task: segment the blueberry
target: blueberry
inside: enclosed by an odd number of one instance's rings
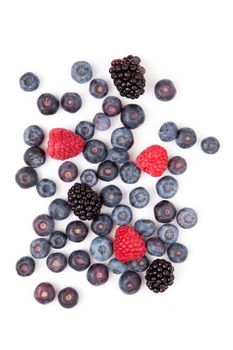
[[[108,181],[107,182],[111,181],[117,177],[118,173],[118,169],[117,165],[113,162],[109,160],[106,160],[99,164],[97,171],[97,174],[98,178],[104,181]]]
[[[93,239],[90,246],[90,252],[91,254],[96,260],[101,261],[105,261],[107,260],[112,256],[113,252],[113,246],[112,241],[108,238],[102,237],[98,237],[94,239]]]
[[[159,257],[164,255],[166,251],[166,246],[163,241],[156,237],[150,237],[152,238],[148,238],[146,242],[146,245],[148,253],[154,256],[159,256]]]
[[[111,216],[107,214],[99,214],[97,217],[92,220],[91,227],[92,231],[96,234],[100,236],[107,236],[111,231],[113,226],[113,222]]]
[[[201,148],[203,151],[204,152],[208,154],[213,154],[217,153],[220,147],[220,142],[214,137],[207,137],[201,141]]]
[[[186,260],[186,259],[188,255],[188,250],[186,246],[182,244],[178,243],[174,243],[170,245],[167,250],[167,254],[170,260],[175,263],[181,263]]]
[[[92,169],[85,169],[82,173],[80,177],[81,184],[82,183],[88,184],[91,187],[95,186],[97,184],[98,180],[97,173]]]
[[[30,125],[32,126],[28,126],[24,131],[23,137],[25,144],[27,144],[29,146],[38,146],[43,142],[44,138],[44,133],[42,129],[39,126],[35,125]]]
[[[178,229],[175,225],[171,224],[164,224],[158,228],[157,235],[160,240],[167,244],[171,244],[176,242],[178,238],[179,234],[179,230]]]
[[[38,77],[33,73],[31,72],[27,72],[20,77],[19,82],[20,86],[23,90],[28,92],[36,90],[39,86],[40,82]]]
[[[94,118],[93,121],[93,123],[96,129],[100,131],[104,131],[110,128],[111,124],[111,122],[109,116],[103,113],[97,113]]]
[[[131,148],[132,147],[134,143],[134,139],[132,131],[130,129],[123,127],[122,127],[114,130],[111,135],[111,143],[113,147],[118,147],[123,148],[127,150]]]
[[[108,281],[109,275],[108,269],[105,264],[97,263],[96,264],[92,264],[89,268],[87,272],[87,279],[91,284],[95,286],[99,286],[103,284]]]
[[[132,211],[129,206],[123,205],[117,205],[112,212],[112,216],[113,222],[117,225],[125,225],[129,224],[132,220]]]
[[[166,122],[160,127],[159,132],[159,136],[161,140],[165,142],[169,142],[176,139],[178,131],[177,125],[173,122]]]
[[[129,268],[134,271],[137,272],[142,272],[146,271],[149,266],[149,261],[147,257],[145,256],[143,257],[129,262]]]
[[[92,69],[89,63],[85,61],[78,61],[74,63],[71,68],[71,75],[74,80],[79,83],[85,83],[92,79]]]
[[[131,205],[136,208],[143,208],[149,203],[150,197],[150,196],[147,190],[143,187],[137,187],[130,192],[129,196],[129,200]]]
[[[80,121],[75,128],[75,133],[79,135],[86,141],[92,138],[94,134],[94,131],[95,129],[93,124],[87,121]]]
[[[81,107],[82,105],[82,101],[80,95],[74,92],[68,92],[64,94],[61,99],[61,107],[66,111],[70,113],[74,113],[78,111]]]
[[[177,193],[178,189],[178,183],[176,179],[170,176],[164,176],[157,181],[156,186],[156,190],[159,196],[166,199],[171,198]]]
[[[24,162],[29,166],[35,168],[42,166],[45,163],[46,157],[44,150],[37,146],[32,146],[25,151],[24,156]]]
[[[182,228],[187,229],[191,228],[197,224],[198,218],[197,214],[193,209],[189,208],[184,208],[177,212],[177,218],[176,218],[178,223]]]
[[[69,223],[66,228],[66,233],[67,237],[70,241],[77,242],[82,242],[87,236],[88,232],[88,228],[84,222],[77,220],[76,220]]]
[[[99,163],[103,161],[107,156],[107,148],[105,144],[103,142],[96,139],[92,139],[86,143],[84,149],[83,154],[86,160],[91,163]]]
[[[61,306],[65,308],[69,309],[77,305],[79,300],[79,296],[77,292],[74,288],[70,287],[67,287],[63,289],[58,293],[58,300]]]
[[[70,267],[77,271],[83,271],[88,268],[91,262],[89,254],[86,251],[82,250],[76,250],[71,253],[68,259],[68,264],[69,262]]]
[[[37,105],[40,112],[44,115],[52,115],[56,113],[59,107],[59,101],[54,95],[47,93],[43,93],[45,94],[40,95],[37,101]]]
[[[186,170],[187,168],[187,164],[184,158],[183,158],[179,156],[174,156],[176,157],[171,158],[168,163],[168,169],[172,174],[177,175],[183,174]]]
[[[127,162],[129,159],[129,155],[126,149],[125,149],[118,147],[113,147],[113,148],[109,150],[108,154],[108,158],[112,161],[118,164],[121,164]]]
[[[122,193],[120,189],[116,186],[114,185],[110,185],[101,189],[100,194],[101,203],[108,207],[115,207],[121,202],[122,198]]]
[[[134,129],[140,126],[144,122],[145,118],[145,114],[143,110],[139,105],[135,104],[129,104],[124,107],[121,113],[121,121],[124,126],[130,129]]]
[[[109,116],[110,117],[112,117],[117,115],[121,112],[122,108],[122,104],[120,99],[116,97],[112,96],[109,96],[105,98],[102,105],[103,112]]]
[[[42,304],[47,304],[51,302],[55,299],[55,290],[53,286],[50,283],[44,282],[42,283],[41,283],[35,288],[34,293],[34,297],[36,300],[37,301]]]
[[[50,249],[50,245],[49,243],[46,239],[42,238],[38,238],[38,239],[33,240],[30,245],[30,252],[33,257],[37,259],[41,259],[46,257],[49,253]]]
[[[89,90],[90,94],[94,97],[98,99],[102,98],[106,96],[108,92],[108,86],[105,80],[101,79],[93,79],[90,83]]]
[[[126,162],[120,167],[119,174],[120,172],[120,176],[123,182],[128,184],[132,184],[136,183],[139,179],[141,175],[141,171],[134,162]]]
[[[56,192],[56,186],[55,182],[46,178],[44,178],[37,183],[36,188],[39,195],[44,198],[52,197]]]
[[[16,270],[19,276],[26,277],[32,275],[35,269],[35,262],[31,257],[25,256],[23,257],[17,261],[16,266]]]
[[[147,238],[148,237],[152,236],[155,232],[156,228],[154,222],[150,220],[144,219],[140,219],[136,221],[134,225],[135,230],[142,236]]]
[[[51,253],[47,258],[46,262],[48,269],[52,271],[53,272],[57,273],[62,271],[66,268],[67,264],[67,259],[65,255],[61,253]]]
[[[122,262],[115,258],[112,258],[108,263],[108,267],[109,271],[110,271],[116,274],[121,274],[127,271],[128,270],[128,266]]]
[[[58,174],[61,180],[65,182],[70,182],[74,181],[77,177],[78,175],[78,169],[76,165],[73,162],[69,161],[65,161],[60,165],[58,170]]]
[[[174,205],[170,202],[166,200],[163,200],[159,202],[154,206],[154,214],[157,221],[163,223],[168,223],[172,221],[175,218],[176,214],[176,209]]]
[[[63,248],[66,244],[67,240],[67,236],[62,232],[60,231],[55,231],[53,232],[52,232],[49,238],[49,242],[51,246],[55,249],[59,249]]]
[[[24,167],[20,169],[16,172],[15,179],[16,182],[21,188],[26,189],[30,188],[34,186],[38,183],[38,176],[36,170],[30,167]]]
[[[49,213],[49,215],[53,217],[56,220],[62,220],[67,218],[70,214],[71,210],[67,202],[67,201],[64,200],[59,198],[57,198],[51,202],[48,209]]]
[[[140,289],[141,283],[141,278],[137,272],[131,271],[125,271],[120,277],[119,282],[119,286],[122,292],[129,295],[136,293]]]
[[[163,79],[163,80],[158,81],[155,86],[154,91],[156,98],[162,101],[169,101],[174,98],[174,97],[176,94],[176,89],[173,82],[171,80],[167,79]]]
[[[53,218],[45,214],[44,214],[37,216],[33,221],[33,228],[36,233],[40,236],[42,237],[50,235],[53,231],[54,229],[55,223]]]
[[[197,137],[195,131],[191,128],[185,127],[180,129],[179,128],[176,139],[176,144],[180,147],[184,149],[190,148],[191,147],[196,143],[197,139]]]

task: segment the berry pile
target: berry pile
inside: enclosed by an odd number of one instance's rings
[[[93,74],[90,64],[85,61],[79,61],[74,63],[71,69],[71,76],[79,85],[89,82],[89,91],[92,96],[98,99],[105,97],[102,106],[102,111],[94,116],[93,122],[81,121],[71,130],[56,128],[50,130],[46,152],[42,147],[45,137],[43,130],[37,125],[28,126],[23,133],[24,142],[28,147],[23,158],[26,165],[17,171],[15,178],[17,184],[24,189],[34,187],[42,198],[55,196],[57,186],[54,180],[46,178],[39,179],[36,169],[44,164],[47,156],[64,162],[60,163],[57,171],[61,184],[74,182],[68,191],[66,199],[60,198],[53,199],[48,208],[48,214],[40,214],[33,221],[32,225],[37,237],[32,240],[29,248],[31,256],[21,257],[16,264],[16,270],[19,276],[26,277],[32,275],[37,267],[37,259],[46,259],[46,266],[53,273],[58,274],[68,268],[78,271],[86,271],[87,280],[94,286],[99,286],[108,281],[110,272],[121,275],[119,279],[119,289],[126,294],[134,294],[141,288],[143,272],[147,288],[156,293],[165,291],[174,281],[174,268],[172,263],[181,263],[188,258],[188,247],[178,242],[179,236],[178,224],[181,229],[189,229],[195,226],[198,220],[197,212],[190,207],[178,208],[169,200],[176,195],[179,185],[176,178],[163,172],[169,171],[174,176],[183,174],[188,167],[185,159],[177,155],[169,157],[164,146],[152,144],[135,157],[135,162],[130,158],[129,151],[134,143],[133,130],[143,124],[146,116],[142,107],[136,104],[122,105],[120,98],[113,96],[106,96],[108,92],[108,84],[102,79],[92,79]],[[112,61],[110,72],[116,86],[121,95],[132,99],[137,98],[144,93],[145,83],[144,75],[145,69],[140,66],[140,58],[130,55],[124,58]],[[74,92],[65,92],[60,100],[55,96],[48,93],[41,94],[37,100],[38,110],[44,115],[56,114],[60,105],[66,113],[78,113],[82,105],[82,97]],[[74,307],[79,302],[79,293],[72,287],[68,286],[58,292],[49,282],[42,282],[35,288],[34,297],[40,304],[46,304],[54,300],[56,296],[60,305],[66,308]],[[187,150],[197,142],[197,135],[191,127],[178,127],[175,123],[168,121],[161,126],[158,133],[162,142],[175,141],[177,146]],[[160,177],[155,183],[154,193],[149,192],[145,187],[133,187],[129,194],[129,206],[122,203],[123,189],[113,184],[103,185],[98,194],[93,188],[99,181],[111,182],[119,176],[123,184],[136,184],[140,178],[142,171],[153,177]],[[161,101],[168,101],[175,97],[176,89],[171,80],[163,79],[155,84],[154,94]],[[160,201],[154,204],[153,214],[156,222],[161,224],[158,228],[153,220],[142,218],[132,224],[134,208],[144,208],[153,200],[156,193],[161,197]],[[93,137],[96,131],[102,132],[110,128],[112,118],[120,114],[121,127],[112,131],[110,139],[112,145],[109,150],[103,141]],[[62,252],[68,241],[82,243],[91,232],[95,235],[87,252],[83,249],[74,250],[68,256]],[[35,91],[39,86],[39,78],[29,71],[20,78],[20,87],[25,91]],[[213,136],[202,139],[200,147],[207,154],[215,154],[219,149],[221,143]],[[95,168],[79,169],[75,162],[67,159],[83,156]],[[68,223],[63,232],[56,230],[56,222],[68,218],[71,212],[79,218]],[[100,212],[109,208],[111,212]],[[162,257],[167,253],[167,260]],[[91,220],[90,225],[86,222]]]

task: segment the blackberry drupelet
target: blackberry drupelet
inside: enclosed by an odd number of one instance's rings
[[[80,220],[91,220],[100,214],[101,207],[102,205],[98,195],[89,185],[85,184],[76,183],[69,189],[68,194],[68,204],[71,208],[74,214],[80,218]]]
[[[121,59],[116,59],[111,62],[111,66],[109,70],[110,73],[115,85],[119,92],[121,96],[128,97],[126,98],[136,99],[145,92],[144,88],[146,83],[144,76],[145,70],[140,64],[141,61],[139,57],[130,55]]]
[[[146,280],[146,284],[150,290],[151,290],[156,293],[160,292],[164,292],[169,286],[173,284],[174,280],[174,268],[172,264],[168,261],[164,259],[155,259],[150,265],[146,272],[145,278]]]

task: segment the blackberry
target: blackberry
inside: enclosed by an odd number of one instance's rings
[[[137,98],[145,92],[144,87],[145,89],[146,82],[144,76],[145,70],[140,64],[140,58],[132,55],[128,55],[122,59],[116,59],[111,62],[111,66],[109,70],[110,73],[115,85],[121,96],[133,99]]]
[[[68,204],[71,208],[74,214],[80,218],[80,220],[91,220],[100,214],[100,210],[102,205],[98,195],[97,194],[89,185],[85,184],[76,183],[69,189],[68,194]]]
[[[150,290],[151,290],[156,293],[160,292],[164,292],[169,286],[173,284],[174,280],[174,268],[170,262],[164,259],[155,259],[150,265],[146,272],[145,278],[146,280],[146,284]]]

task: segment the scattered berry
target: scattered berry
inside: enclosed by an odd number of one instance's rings
[[[116,274],[121,274],[127,271],[128,270],[128,266],[122,262],[115,258],[112,258],[108,263],[108,267],[109,271],[110,271]]]
[[[154,222],[150,220],[144,219],[140,219],[136,221],[134,225],[135,230],[142,236],[146,238],[147,238],[151,236],[155,233],[156,228]]]
[[[170,202],[166,200],[163,200],[159,202],[154,206],[154,214],[157,221],[163,223],[168,223],[172,221],[175,218],[176,214],[176,209],[174,205]]]
[[[125,149],[118,147],[113,147],[113,148],[109,150],[108,155],[108,159],[118,164],[121,164],[127,162],[129,159],[129,155],[126,149]]]
[[[77,271],[83,271],[88,268],[91,262],[89,254],[86,251],[82,250],[76,250],[71,253],[68,259],[68,264],[69,262],[70,267]]]
[[[67,259],[65,255],[61,253],[51,253],[47,258],[46,263],[49,270],[53,272],[58,273],[62,271],[66,268],[67,264]]]
[[[54,219],[47,215],[43,214],[38,216],[33,220],[33,228],[36,233],[40,236],[42,237],[50,235],[53,232],[55,224]]]
[[[177,136],[176,139],[176,144],[180,147],[184,149],[190,148],[191,147],[196,143],[197,139],[197,137],[195,131],[191,128],[186,127],[178,130]]]
[[[82,173],[80,177],[81,184],[82,183],[89,185],[91,187],[95,186],[97,184],[98,180],[97,173],[92,169],[85,169]]]
[[[75,128],[75,134],[79,135],[86,141],[92,138],[94,134],[95,128],[93,124],[87,121],[80,121]]]
[[[89,63],[85,61],[78,61],[74,63],[71,68],[71,75],[74,80],[79,83],[85,83],[92,79],[92,69]]]
[[[165,142],[169,142],[175,140],[177,136],[178,130],[177,125],[173,122],[166,122],[160,127],[159,132],[159,136],[161,140]]]
[[[33,125],[29,126],[24,130],[23,137],[25,144],[27,144],[29,146],[38,146],[43,142],[44,138],[44,133],[42,129],[38,126],[36,125]]]
[[[69,223],[66,228],[66,233],[67,237],[70,241],[77,242],[81,242],[87,237],[88,233],[88,228],[84,222],[76,220]]]
[[[64,200],[59,198],[55,198],[50,204],[48,209],[49,213],[49,215],[53,217],[56,220],[63,220],[67,218],[70,214],[70,208],[67,202],[67,201]]]
[[[170,176],[164,176],[157,181],[156,186],[156,190],[159,196],[166,199],[172,198],[177,192],[178,190],[178,183],[176,179]]]
[[[145,275],[146,283],[147,287],[155,293],[164,292],[167,288],[173,284],[174,280],[174,268],[170,262],[164,259],[155,259],[150,265],[146,272],[146,277]]]
[[[188,250],[186,246],[182,244],[178,243],[173,243],[168,247],[167,252],[167,254],[170,260],[175,263],[181,263],[185,261],[188,255]]]
[[[70,182],[74,181],[77,177],[78,175],[78,169],[76,165],[73,162],[69,161],[65,161],[60,165],[58,170],[58,174],[61,180],[65,182]]]
[[[120,189],[117,186],[113,185],[109,185],[107,186],[102,188],[100,192],[100,199],[102,204],[108,207],[115,207],[121,202],[122,198],[122,193]]]
[[[166,250],[166,246],[165,246],[164,242],[162,242],[159,238],[155,237],[152,237],[148,239],[147,238],[146,245],[148,253],[154,256],[158,256],[159,257],[165,254]]]
[[[101,207],[102,205],[98,195],[97,194],[89,185],[85,184],[76,183],[69,189],[68,194],[68,203],[74,214],[80,218],[80,220],[91,220],[100,214]]]
[[[130,129],[134,129],[138,127],[142,124],[144,123],[145,118],[145,114],[143,110],[139,105],[133,104],[128,104],[130,105],[126,105],[122,110],[121,115],[121,121],[124,126]]]
[[[127,262],[133,260],[135,260],[141,258],[145,255],[146,249],[145,243],[143,239],[141,237],[138,232],[135,231],[133,227],[125,226],[121,226],[117,228],[115,235],[114,243],[113,244],[115,257],[122,262]]]
[[[117,177],[118,173],[118,169],[117,165],[113,162],[109,160],[106,160],[99,164],[97,171],[97,174],[98,178],[104,181],[108,181],[107,182],[111,181]]]
[[[179,234],[179,230],[178,229],[175,225],[171,224],[164,224],[158,228],[157,234],[158,238],[166,244],[171,244],[176,242],[178,238]]]
[[[34,297],[36,300],[37,301],[42,304],[47,304],[51,302],[55,299],[55,292],[54,288],[50,283],[44,282],[42,283],[40,283],[35,289],[34,293]]]
[[[119,171],[121,179],[124,183],[131,184],[132,184],[136,183],[139,179],[141,175],[141,171],[140,168],[134,163],[129,161],[127,162],[126,162],[121,166]]]
[[[93,79],[90,83],[89,90],[90,94],[94,97],[98,99],[102,98],[106,96],[108,92],[108,86],[106,82],[102,79]]]
[[[142,170],[154,177],[161,176],[166,169],[167,167],[168,160],[167,151],[162,147],[158,145],[154,145],[150,146],[140,153],[136,160],[136,165]]]
[[[45,162],[46,158],[44,150],[37,146],[32,146],[25,151],[24,156],[24,161],[26,164],[27,165],[33,168],[36,168],[42,166]]]
[[[155,86],[154,91],[156,98],[162,101],[169,101],[174,98],[174,97],[176,94],[176,89],[172,81],[168,79],[165,79],[158,81]]]
[[[150,196],[147,190],[143,187],[137,187],[130,192],[129,196],[129,200],[131,205],[136,208],[143,208],[149,203],[150,197]]]
[[[64,247],[66,245],[67,241],[67,237],[63,232],[59,231],[56,231],[52,232],[49,238],[49,244],[55,249],[60,249]]]
[[[106,214],[100,214],[92,220],[91,226],[91,230],[96,234],[100,236],[106,236],[111,232],[113,225],[113,221],[110,215]]]
[[[111,124],[111,122],[109,116],[103,113],[97,113],[94,118],[93,121],[93,123],[96,129],[100,131],[104,131],[110,128]]]
[[[177,218],[176,218],[178,223],[182,228],[187,229],[191,228],[197,224],[198,218],[197,214],[193,209],[189,208],[182,208],[177,214]]]
[[[134,139],[132,131],[130,129],[123,127],[121,127],[114,130],[111,135],[111,143],[113,147],[117,147],[122,148],[127,150],[131,148],[132,147],[134,143]]]
[[[50,157],[55,159],[62,160],[68,159],[76,156],[83,151],[84,147],[84,143],[85,143],[81,136],[76,134],[69,130],[61,128],[57,128],[50,130],[49,134],[48,149],[48,153]]]
[[[137,272],[142,272],[146,271],[149,266],[149,261],[147,257],[145,256],[143,257],[129,262],[129,268],[134,271]]]
[[[15,179],[16,182],[21,188],[26,189],[30,188],[34,186],[38,183],[38,176],[36,170],[30,167],[24,167],[20,169],[16,172]]]
[[[33,240],[30,245],[30,252],[33,257],[37,259],[42,259],[46,257],[49,253],[50,249],[50,245],[48,241],[46,239],[42,238],[38,238],[38,239]]]
[[[107,282],[109,275],[108,269],[106,265],[99,263],[95,263],[97,264],[92,264],[89,268],[87,272],[87,279],[91,284],[95,286],[99,286]]]
[[[106,145],[101,141],[96,139],[92,139],[87,142],[84,148],[83,154],[86,160],[91,163],[96,164],[94,163],[99,163],[103,161],[104,161],[107,156],[107,152],[108,153]]]
[[[115,225],[125,225],[129,224],[132,220],[132,211],[129,206],[123,205],[117,205],[112,212],[112,218]]]
[[[52,197],[56,192],[56,186],[55,182],[46,178],[44,178],[37,183],[36,188],[39,195],[44,198]]]
[[[37,105],[40,112],[44,115],[52,115],[56,113],[59,107],[59,100],[53,95],[49,93],[45,93],[41,95],[40,95],[38,99],[37,100]]]
[[[70,113],[74,113],[78,111],[81,107],[82,105],[82,101],[80,95],[76,93],[72,92],[68,92],[64,94],[61,99],[61,107],[66,111]]]
[[[112,256],[113,252],[112,242],[109,238],[103,237],[98,237],[94,239],[93,239],[90,246],[90,252],[91,254],[96,260],[101,261],[105,261],[109,259]]]
[[[119,286],[122,292],[129,295],[134,294],[139,291],[139,290],[141,286],[141,279],[140,275],[136,272],[132,271],[125,271],[120,277],[119,282]]]
[[[179,156],[174,156],[176,157],[171,158],[168,163],[168,169],[172,174],[177,175],[183,174],[186,170],[187,168],[187,164],[184,158],[183,158]]]
[[[122,108],[122,104],[120,99],[116,97],[112,96],[109,96],[105,98],[102,105],[103,112],[109,116],[110,117],[112,117],[117,115],[121,112]]]
[[[203,151],[204,152],[208,154],[213,154],[217,153],[220,147],[220,142],[214,137],[207,137],[201,141],[201,148]]]
[[[25,256],[23,257],[17,261],[16,266],[16,270],[19,276],[26,277],[32,275],[35,269],[35,262],[31,257]]]
[[[39,79],[35,74],[31,72],[27,72],[20,77],[19,82],[20,86],[24,91],[29,92],[34,91],[38,88],[40,83]]]
[[[63,289],[58,293],[58,300],[61,306],[68,309],[73,307],[77,305],[79,300],[79,296],[76,290],[71,287],[67,287]]]

